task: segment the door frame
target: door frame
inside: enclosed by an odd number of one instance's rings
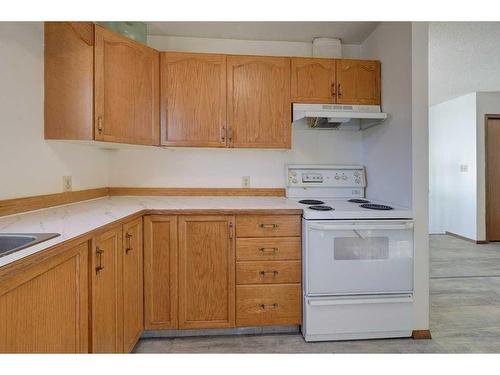
[[[484,114],[484,156],[485,188],[485,238],[487,243],[490,242],[489,218],[489,187],[488,164],[488,121],[491,119],[495,119],[500,120],[500,114]]]

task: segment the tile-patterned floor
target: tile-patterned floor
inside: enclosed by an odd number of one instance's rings
[[[139,353],[471,353],[500,353],[500,244],[477,245],[449,236],[430,236],[431,259],[430,302],[431,306],[430,323],[433,340],[394,339],[312,343],[306,343],[300,334],[282,334],[181,338],[141,339],[134,350]]]

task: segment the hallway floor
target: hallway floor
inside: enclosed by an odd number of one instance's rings
[[[332,342],[306,343],[300,334],[281,334],[234,336],[214,336],[210,337],[141,339],[133,351],[140,353],[500,353],[500,244],[477,245],[454,237],[442,235],[432,235],[430,239],[431,266],[430,295],[431,310],[430,317],[430,327],[433,340],[393,339]]]

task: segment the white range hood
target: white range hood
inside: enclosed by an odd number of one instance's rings
[[[309,127],[317,129],[335,129],[362,130],[381,123],[387,118],[387,114],[382,112],[380,106],[376,105],[352,105],[330,104],[311,104],[293,103],[293,122],[306,118]]]

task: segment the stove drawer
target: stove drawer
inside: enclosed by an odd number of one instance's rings
[[[237,238],[236,243],[236,261],[265,260],[301,260],[301,237],[283,237],[281,238]]]
[[[301,215],[241,215],[236,217],[236,233],[237,237],[276,237],[299,236],[301,235]]]
[[[301,324],[301,284],[285,284],[282,285],[237,286],[236,293],[236,326],[242,326],[288,325],[296,325]]]
[[[236,267],[236,284],[240,285],[251,284],[268,284],[291,283],[301,283],[301,262],[293,260],[294,261],[253,261],[237,262]]]

